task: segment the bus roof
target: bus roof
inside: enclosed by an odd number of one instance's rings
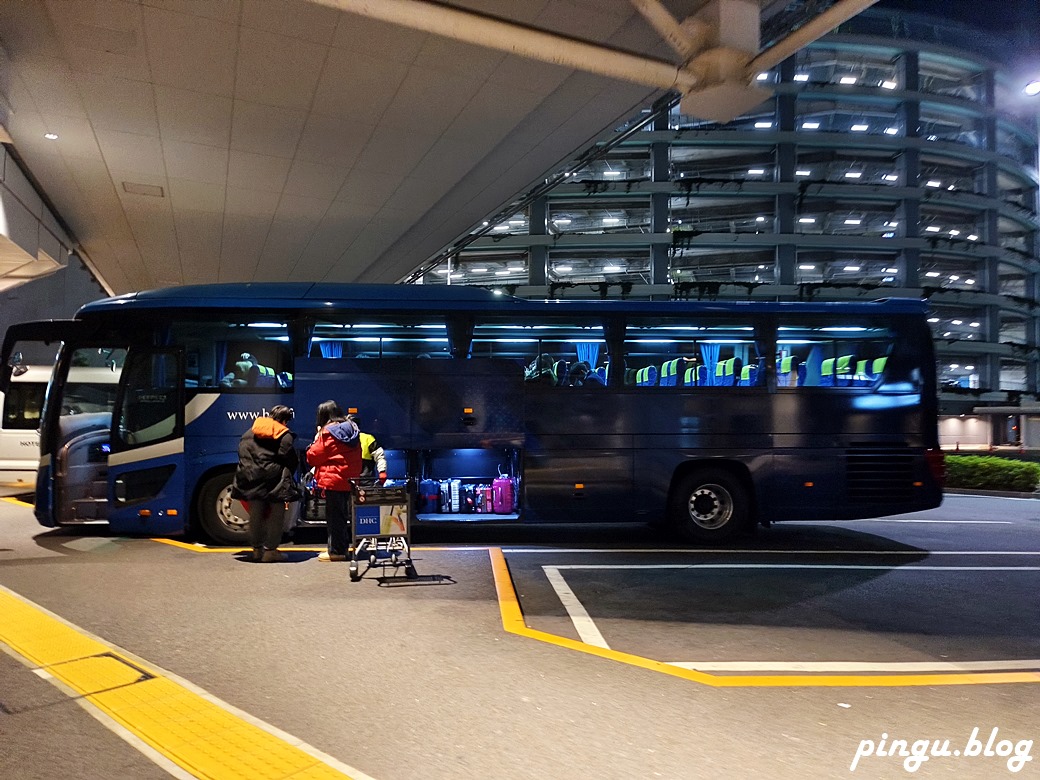
[[[507,314],[546,313],[549,306],[564,312],[582,313],[611,311],[652,314],[674,313],[683,309],[701,312],[778,312],[796,310],[802,313],[881,314],[919,314],[927,311],[927,302],[920,299],[890,298],[873,301],[811,302],[671,300],[665,301],[602,300],[527,300],[471,286],[288,282],[234,283],[173,287],[127,294],[88,303],[78,311],[77,318],[143,309],[212,310],[243,309],[257,310],[322,311],[360,307],[371,310],[403,310],[476,311]]]

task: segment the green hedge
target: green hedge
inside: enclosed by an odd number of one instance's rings
[[[947,455],[945,459],[946,467],[946,486],[951,488],[1027,492],[1033,492],[1040,481],[1040,464],[993,456],[979,456]]]

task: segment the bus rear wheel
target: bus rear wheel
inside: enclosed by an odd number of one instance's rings
[[[746,530],[750,525],[750,501],[746,490],[738,478],[721,469],[702,469],[687,475],[681,479],[672,495],[669,516],[676,530],[686,539],[693,542],[720,543],[731,540]]]
[[[231,484],[234,476],[233,472],[222,472],[208,479],[200,491],[197,506],[197,514],[200,528],[208,538],[219,544],[238,546],[249,546],[249,519],[247,511],[240,501],[231,497]]]

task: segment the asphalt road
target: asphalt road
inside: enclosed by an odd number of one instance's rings
[[[310,551],[292,552],[288,563],[262,565],[152,541],[41,529],[24,506],[0,501],[0,586],[209,695],[377,780],[553,777],[590,778],[907,777],[912,756],[885,756],[893,740],[929,740],[933,753],[914,774],[920,777],[1007,777],[1019,758],[1023,778],[1040,774],[1030,740],[1040,739],[1040,570],[1040,501],[952,496],[938,510],[876,521],[777,525],[723,551],[690,549],[631,525],[617,528],[431,529],[416,534],[419,582],[383,586],[371,575],[350,584],[345,564],[321,564]],[[0,654],[0,778],[160,777],[165,770],[15,658]],[[500,547],[527,629],[507,633],[489,547]],[[996,683],[997,675],[1011,672],[1021,681]],[[977,679],[984,684],[937,684]]]

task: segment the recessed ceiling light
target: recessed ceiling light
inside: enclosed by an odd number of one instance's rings
[[[124,181],[122,184],[124,191],[131,194],[162,198],[164,195],[164,191],[162,187],[157,185],[144,184]]]
[[[603,172],[603,175],[608,176],[621,176],[623,172],[619,171],[608,170]]]
[[[941,186],[941,181],[937,180],[927,180],[925,186],[930,187],[936,188]]]
[[[809,79],[809,74],[801,73],[794,75],[793,80],[797,82],[807,82]]]
[[[606,225],[615,225],[621,222],[620,218],[606,217],[602,219],[602,223]]]
[[[753,168],[748,170],[748,175],[761,175],[765,174],[765,169],[759,168]]]
[[[568,225],[572,223],[572,220],[569,218],[554,218],[552,223],[559,225]]]
[[[811,270],[815,269],[815,265],[809,264],[802,264],[804,265],[799,265],[799,269],[802,270]]]
[[[861,266],[854,265],[844,266],[844,271],[852,272],[856,272],[861,270]]]
[[[603,270],[605,272],[611,272],[609,273],[619,272],[623,270],[620,266],[612,264],[604,267]]]
[[[812,130],[819,129],[820,125],[819,121],[806,121],[801,124],[802,129],[807,129]]]
[[[573,270],[571,265],[558,265],[553,269],[558,272],[569,272]]]
[[[862,172],[849,171],[844,174],[846,178],[857,179],[862,178]]]
[[[882,178],[886,181],[892,182],[896,182],[899,180],[899,176],[896,174],[885,174]]]
[[[799,219],[799,223],[806,224],[812,224],[816,222],[815,218],[811,217],[803,217]]]
[[[898,134],[899,131],[897,127],[888,127],[884,130],[884,134],[893,136]]]
[[[926,233],[927,232],[940,232],[941,228],[939,226],[931,225],[925,228]]]
[[[767,129],[772,127],[773,123],[766,121],[758,121],[754,123],[754,127],[758,129]]]
[[[844,225],[862,225],[862,220],[858,218],[849,218],[844,220]]]
[[[852,85],[857,83],[858,79],[854,76],[844,76],[839,79],[839,83],[845,85]]]
[[[887,80],[881,82],[879,86],[885,89],[891,90],[896,89],[898,85],[896,81]]]
[[[850,129],[854,132],[864,132],[869,129],[869,125],[862,123],[858,123],[852,125]]]
[[[811,175],[811,170],[803,169],[799,169],[801,170],[796,170],[795,175],[798,176],[807,176]]]
[[[44,138],[48,140],[58,140],[59,136],[57,134],[53,133],[45,133]]]
[[[930,271],[925,273],[926,277],[932,278],[936,278],[942,275],[938,272],[932,271]]]

